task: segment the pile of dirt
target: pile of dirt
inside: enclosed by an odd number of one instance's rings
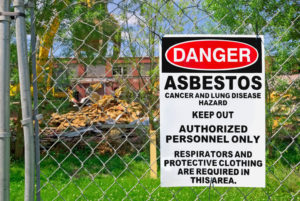
[[[144,116],[142,111],[142,107],[139,103],[135,102],[128,103],[124,100],[121,100],[110,95],[106,95],[92,105],[82,107],[79,111],[72,111],[65,114],[61,114],[53,113],[49,125],[55,127],[59,131],[67,129],[71,129],[83,127],[91,125],[98,123],[105,123],[109,121],[115,123],[122,123],[127,124],[139,119]]]

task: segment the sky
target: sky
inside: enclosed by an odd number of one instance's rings
[[[149,31],[146,24],[147,22],[144,17],[142,17],[140,13],[140,9],[138,6],[127,8],[126,16],[127,18],[127,24],[123,10],[123,6],[120,0],[116,0],[108,4],[108,10],[118,21],[123,30],[121,34],[122,38],[122,47],[121,51],[120,56],[131,56],[129,47],[132,43],[135,46],[137,54],[140,56],[148,56],[149,54],[148,38]],[[166,19],[167,14],[164,13],[165,5],[161,9],[162,13],[153,13],[153,18],[156,14],[159,19],[159,25],[158,27],[162,30],[156,30],[156,33],[161,36],[165,34],[174,33],[198,33],[194,29],[193,21],[187,17],[183,15],[180,17],[175,17],[175,19],[170,22]],[[54,57],[63,57],[65,53],[70,47],[59,42],[54,43],[53,53]],[[199,11],[195,13],[189,13],[189,15],[193,15],[198,22],[197,23],[198,26],[203,28],[206,23],[210,22],[210,18],[205,14]],[[158,51],[159,39],[160,38],[156,37],[155,48],[155,56],[158,56]],[[108,51],[107,56],[112,56],[112,42],[109,42],[108,47]],[[179,31],[174,31],[174,25],[183,29]],[[175,6],[175,10],[179,11],[179,8]],[[129,36],[130,34],[131,41],[129,41]],[[188,9],[186,12],[190,12]],[[121,14],[124,17],[120,17]]]
[[[123,8],[122,0],[115,0],[108,4],[108,10],[119,23],[123,30],[121,34],[122,38],[122,46],[120,56],[131,56],[129,47],[132,43],[134,45],[138,56],[148,56],[149,42],[148,38],[149,31],[145,23],[148,23],[146,19],[141,16],[140,9],[138,6],[127,8],[126,10],[127,24],[126,21],[122,6]],[[219,31],[221,30],[217,23],[213,21],[207,14],[196,8],[186,9],[183,16],[179,16],[181,13],[179,8],[175,6],[175,10],[179,13],[178,16],[173,16],[173,20],[167,20],[169,13],[167,13],[165,5],[160,9],[160,13],[153,13],[153,18],[156,14],[159,30],[156,30],[156,33],[161,36],[172,33],[189,34],[208,34],[212,31]],[[66,43],[55,40],[52,53],[54,57],[59,57],[74,56],[74,53],[70,53],[71,43]],[[159,42],[159,37],[156,37],[155,48],[155,56],[158,56]],[[106,56],[111,56],[112,52],[113,42],[108,42],[108,52]],[[27,35],[28,48],[30,45],[30,35]],[[266,43],[270,42],[269,37],[266,37]],[[197,25],[198,29],[194,29]],[[119,16],[123,14],[123,17]],[[130,37],[131,43],[129,40]]]

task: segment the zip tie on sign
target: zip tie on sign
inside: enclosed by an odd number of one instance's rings
[[[28,118],[21,121],[22,126],[24,126],[32,122],[32,118]]]
[[[0,139],[3,138],[9,138],[11,136],[10,132],[2,132],[4,131],[0,132]]]

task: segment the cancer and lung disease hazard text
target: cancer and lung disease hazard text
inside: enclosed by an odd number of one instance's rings
[[[163,37],[160,53],[160,115],[161,187],[186,186],[209,186],[232,187],[265,187],[265,86],[263,36],[225,35],[167,35]]]

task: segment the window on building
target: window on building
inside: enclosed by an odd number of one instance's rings
[[[128,73],[128,67],[126,66],[115,65],[114,67],[113,65],[113,75],[121,75],[121,76],[129,74]]]
[[[144,76],[148,76],[149,74],[150,68],[150,64],[148,63],[144,64],[141,64],[139,65],[141,69],[141,75]]]

